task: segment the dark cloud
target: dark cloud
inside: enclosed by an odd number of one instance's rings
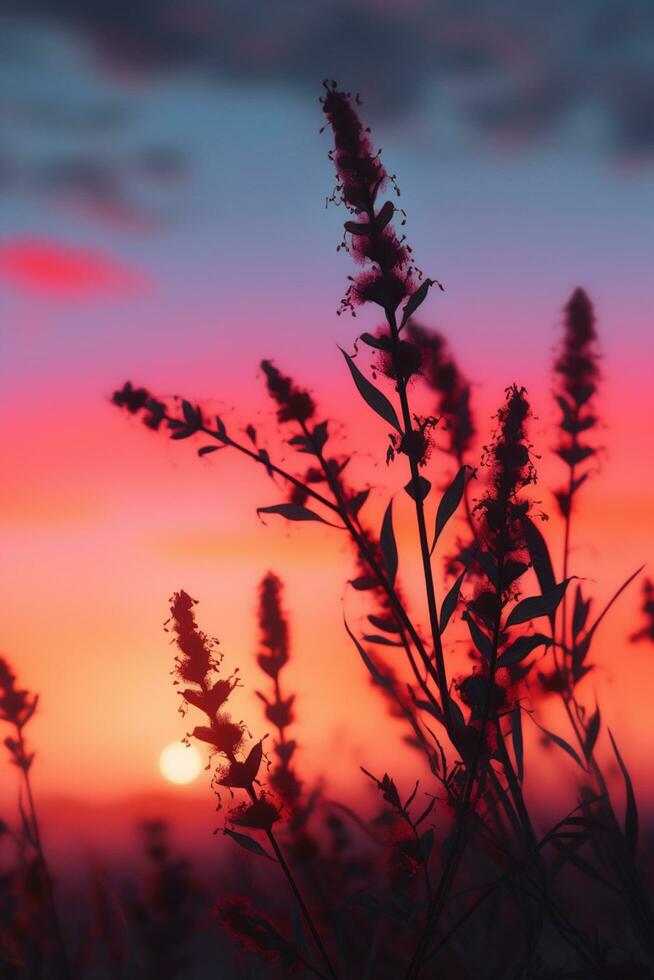
[[[165,221],[165,206],[157,208],[151,202],[152,194],[146,193],[155,185],[168,184],[185,170],[183,158],[173,149],[151,147],[130,155],[101,156],[79,151],[59,152],[53,155],[28,153],[10,155],[8,149],[0,159],[0,190],[47,202],[102,223],[126,230],[145,231]]]
[[[344,85],[362,92],[371,117],[408,112],[419,105],[426,91],[437,91],[439,103],[483,137],[522,143],[549,135],[575,113],[585,112],[599,121],[600,138],[608,149],[626,158],[654,158],[654,4],[649,0],[558,0],[528,3],[511,0],[405,0],[393,3],[388,0],[277,0],[272,6],[268,0],[188,0],[184,3],[148,0],[5,0],[5,6],[16,18],[66,27],[82,40],[104,69],[144,80],[154,74],[181,70],[234,80],[285,83],[314,99],[320,79],[334,76]]]

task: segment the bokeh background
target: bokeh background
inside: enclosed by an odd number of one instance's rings
[[[154,437],[111,407],[110,394],[128,378],[157,392],[208,400],[234,429],[252,422],[273,440],[275,427],[257,364],[266,356],[310,388],[345,449],[362,448],[357,473],[381,487],[369,506],[373,519],[404,480],[398,468],[385,468],[385,430],[358,400],[336,345],[351,349],[356,334],[377,325],[372,316],[336,317],[351,263],[337,248],[344,214],[324,204],[335,183],[318,99],[325,76],[359,93],[388,170],[397,174],[409,220],[405,229],[420,267],[446,285],[423,306],[423,321],[445,332],[463,371],[473,380],[480,449],[507,384],[525,384],[534,407],[533,442],[542,457],[538,495],[548,513],[561,471],[553,460],[551,365],[564,303],[575,286],[584,286],[596,305],[603,358],[601,454],[572,543],[576,569],[601,600],[652,553],[652,295],[654,132],[654,9],[648,0],[584,0],[541,3],[360,0],[356,2],[134,2],[3,0],[0,36],[0,99],[4,137],[0,148],[3,472],[0,500],[3,623],[1,645],[27,686],[40,691],[35,778],[56,848],[121,847],[137,815],[152,811],[209,831],[217,824],[205,781],[175,790],[160,777],[158,753],[186,732],[171,682],[172,651],[162,627],[170,593],[182,587],[200,600],[200,624],[220,638],[227,664],[242,667],[239,707],[253,732],[265,731],[254,664],[256,584],[270,567],[285,580],[295,650],[287,681],[297,692],[302,768],[334,795],[362,793],[359,763],[374,771],[414,762],[343,636],[340,611],[353,560],[344,542],[324,529],[261,525],[254,508],[281,500],[280,489],[224,453],[199,461],[192,446]],[[607,621],[597,669],[586,683],[589,701],[596,691],[646,801],[651,787],[651,699],[654,688],[653,650],[625,642],[638,620],[639,593],[634,588]],[[0,762],[3,808],[14,804],[14,775]],[[428,475],[442,487],[451,473],[436,453]],[[399,525],[408,552],[413,542],[409,510],[400,505]],[[545,761],[530,791],[550,794]],[[418,578],[408,553],[400,572],[409,585]]]

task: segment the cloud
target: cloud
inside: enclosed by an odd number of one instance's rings
[[[654,159],[654,6],[650,0],[578,0],[574,2],[525,3],[521,0],[469,0],[464,5],[450,0],[316,0],[302,5],[295,0],[277,0],[272,11],[268,0],[197,0],[182,4],[156,0],[58,0],[14,0],[14,16],[58,23],[79,37],[104,69],[140,80],[178,70],[246,82],[285,82],[313,99],[322,76],[336,77],[341,84],[363,93],[370,116],[391,115],[419,107],[426,92],[433,91],[448,114],[454,113],[479,137],[523,143],[555,133],[574,113],[585,112],[600,119],[600,141],[606,149],[623,158]]]
[[[79,299],[101,295],[130,292],[143,286],[146,281],[143,276],[112,258],[100,253],[42,240],[13,240],[0,245],[0,278],[13,287],[44,295],[60,297],[66,299]]]

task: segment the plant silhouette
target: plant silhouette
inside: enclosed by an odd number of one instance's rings
[[[358,115],[358,101],[327,81],[321,106],[333,135],[337,183],[330,200],[348,211],[342,246],[358,265],[337,312],[358,315],[363,306],[383,317],[383,326],[357,336],[353,353],[341,352],[359,395],[387,432],[386,463],[406,468],[405,491],[413,506],[424,592],[422,598],[401,587],[402,549],[394,531],[394,500],[389,501],[377,532],[362,517],[371,489],[349,485],[346,464],[313,397],[268,359],[261,364],[280,427],[300,460],[297,467],[277,464],[251,424],[244,443],[192,402],[161,399],[127,383],[112,400],[176,440],[200,436],[199,456],[231,448],[288,485],[287,499],[258,508],[259,517],[328,524],[349,538],[358,569],[349,587],[373,601],[365,634],[343,622],[354,652],[394,715],[407,725],[407,740],[427,762],[430,780],[362,771],[379,791],[383,811],[371,825],[343,804],[332,827],[342,833],[344,815],[371,855],[362,886],[342,869],[345,835],[326,874],[323,845],[315,830],[303,861],[294,844],[299,825],[304,834],[331,806],[318,795],[307,810],[302,782],[291,764],[297,745],[285,735],[293,720],[294,698],[283,696],[278,677],[288,657],[288,629],[280,610],[280,581],[270,573],[261,586],[262,670],[273,681],[273,696],[261,692],[267,718],[278,731],[267,790],[258,789],[264,742],[241,746],[242,728],[229,728],[229,746],[218,730],[197,727],[192,734],[227,755],[228,767],[215,773],[217,784],[244,788],[248,800],[230,813],[225,833],[258,858],[270,858],[256,837],[266,835],[289,882],[314,945],[302,945],[241,898],[221,903],[217,917],[251,950],[316,976],[363,977],[651,977],[654,952],[651,889],[641,859],[638,812],[631,777],[613,733],[606,732],[626,796],[626,812],[621,817],[596,747],[603,729],[599,705],[588,708],[582,680],[593,669],[592,644],[607,613],[638,573],[634,572],[597,616],[569,564],[574,518],[595,456],[599,370],[594,306],[584,290],[576,289],[565,306],[563,337],[552,368],[560,420],[555,451],[566,468],[566,483],[552,495],[564,522],[559,576],[533,499],[537,457],[528,433],[531,411],[525,389],[510,383],[496,417],[494,435],[475,464],[471,389],[440,336],[415,319],[430,290],[443,286],[422,273],[400,228],[407,218],[395,203],[399,190]],[[543,834],[525,789],[534,731],[552,748],[559,768],[575,773],[577,802]],[[446,640],[464,626],[472,668],[458,675],[446,661]],[[560,734],[545,727],[539,709],[543,694],[558,696],[570,731]],[[440,495],[425,474],[432,471],[435,447],[456,463],[456,473]],[[461,509],[466,529],[453,554],[441,554],[443,531]],[[411,406],[418,386],[431,394],[434,415],[423,415]],[[439,558],[450,583],[444,595],[438,595],[434,565]],[[416,624],[414,610],[423,600],[429,617],[426,632]],[[580,909],[579,898],[590,886],[602,896]],[[283,853],[286,847],[307,891],[305,898]],[[644,615],[651,619],[651,586],[645,585]],[[201,708],[209,687],[201,695],[185,698]],[[647,625],[631,639],[650,637]]]
[[[345,370],[379,430],[378,458],[402,478],[398,494],[357,481],[330,419],[323,418],[318,399],[268,357],[259,362],[279,431],[292,459],[276,458],[267,433],[245,419],[236,428],[189,398],[162,397],[129,381],[113,394],[114,405],[174,441],[194,439],[199,457],[236,453],[268,475],[278,497],[256,510],[262,521],[323,524],[348,545],[342,628],[353,658],[394,721],[391,730],[412,749],[401,773],[360,766],[361,782],[375,797],[367,814],[347,800],[332,800],[321,779],[305,776],[301,700],[287,681],[289,662],[303,663],[285,607],[285,584],[272,569],[261,580],[257,600],[259,689],[243,692],[253,715],[262,706],[267,730],[232,713],[240,669],[199,624],[198,601],[176,583],[166,627],[175,649],[172,672],[191,741],[208,754],[209,793],[219,811],[221,855],[238,869],[215,884],[210,897],[195,884],[188,862],[172,855],[165,823],[153,820],[140,828],[149,868],[138,896],[114,901],[99,872],[95,879],[95,917],[77,956],[70,954],[43,845],[30,778],[33,757],[24,736],[38,699],[19,688],[8,662],[0,659],[0,720],[10,731],[4,743],[21,781],[17,831],[2,823],[0,835],[13,838],[17,862],[0,880],[2,975],[33,978],[93,975],[93,945],[106,945],[110,976],[169,978],[190,975],[204,930],[221,935],[207,976],[276,978],[293,975],[335,980],[627,978],[654,978],[653,878],[646,859],[647,835],[619,735],[608,729],[587,680],[594,670],[594,643],[608,614],[642,570],[636,569],[600,610],[572,561],[576,522],[599,450],[596,435],[601,399],[597,318],[590,296],[578,287],[564,305],[562,337],[551,368],[558,422],[549,445],[533,446],[529,393],[511,377],[502,379],[490,438],[477,458],[475,439],[485,423],[474,409],[472,388],[445,338],[422,321],[426,298],[444,287],[421,271],[405,236],[397,179],[387,169],[359,115],[360,102],[328,80],[321,101],[337,183],[328,200],[347,211],[340,248],[356,263],[337,313],[380,320],[341,351]],[[545,752],[571,797],[548,826],[532,798]],[[536,495],[539,459],[550,449],[563,469],[563,483],[550,494],[562,528],[550,530]],[[643,581],[642,619],[624,644],[653,641],[653,585]],[[400,508],[412,514],[414,538],[398,533]],[[556,703],[560,725],[553,726],[545,709]],[[379,520],[373,503],[383,493]]]

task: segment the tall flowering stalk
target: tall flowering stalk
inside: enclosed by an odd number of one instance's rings
[[[208,724],[195,726],[187,738],[193,738],[209,746],[212,759],[217,754],[224,762],[214,772],[213,783],[219,793],[222,788],[244,791],[247,800],[231,810],[229,816],[232,827],[223,831],[248,851],[271,858],[255,840],[234,827],[264,832],[297,902],[329,977],[336,975],[312,917],[273,832],[273,826],[280,818],[280,810],[271,800],[266,790],[260,789],[259,774],[263,760],[263,740],[257,741],[244,758],[245,725],[241,722],[235,722],[224,707],[237,684],[236,676],[216,678],[222,659],[217,650],[218,642],[200,630],[195,620],[194,607],[197,603],[185,591],[173,594],[167,626],[173,634],[178,653],[175,659],[175,684],[191,684],[180,691],[183,714],[190,705],[206,715]]]
[[[587,436],[597,424],[595,402],[599,373],[595,311],[591,301],[584,289],[576,288],[565,307],[563,340],[554,365],[556,381],[555,395],[562,415],[559,422],[560,440],[556,452],[567,467],[567,483],[555,495],[564,523],[562,578],[567,579],[569,570],[572,516],[578,492],[589,476],[588,463],[597,454],[597,449],[587,441]],[[561,620],[561,640],[566,658],[564,675],[570,670],[573,685],[583,676],[584,668],[574,655],[574,623],[568,625],[567,604],[564,598]],[[572,636],[567,630],[572,625]],[[580,592],[578,602],[583,602]]]
[[[3,739],[12,763],[20,771],[27,807],[21,801],[22,834],[25,842],[36,854],[42,885],[48,908],[53,941],[56,949],[55,959],[57,974],[63,980],[67,980],[71,976],[65,942],[55,898],[52,880],[44,850],[31,780],[31,769],[35,756],[28,748],[25,735],[25,728],[36,712],[39,697],[17,686],[16,677],[7,660],[0,656],[0,721],[7,723],[13,730],[13,734]]]
[[[272,684],[272,692],[256,692],[265,705],[265,717],[275,726],[277,733],[273,747],[276,760],[268,775],[268,782],[289,810],[288,826],[294,859],[305,862],[317,853],[317,844],[307,828],[313,807],[314,794],[307,801],[304,797],[303,785],[295,764],[296,742],[289,731],[295,720],[294,712],[295,694],[285,695],[282,683],[282,673],[290,658],[290,644],[288,620],[282,607],[282,582],[274,573],[268,572],[260,583],[258,613],[260,650],[257,655],[257,664]]]
[[[351,213],[356,220],[345,222],[345,233],[349,238],[347,246],[364,271],[352,278],[341,306],[354,312],[357,305],[369,303],[382,308],[388,329],[381,340],[373,341],[372,346],[387,350],[391,357],[401,409],[402,420],[399,424],[393,408],[380,412],[380,403],[366,383],[367,402],[376,401],[376,410],[392,423],[398,432],[392,441],[391,457],[395,450],[407,456],[411,475],[411,495],[414,500],[431,633],[442,711],[451,732],[451,712],[445,663],[440,631],[424,505],[425,492],[419,469],[424,464],[429,448],[428,421],[421,422],[411,414],[406,384],[420,362],[416,346],[400,338],[400,333],[435,281],[424,278],[413,262],[411,248],[397,234],[392,223],[397,210],[390,200],[378,207],[378,196],[390,180],[378,153],[374,155],[370,140],[347,94],[338,90],[335,83],[327,83],[322,107],[334,135],[335,148],[332,155],[338,179],[335,196]],[[397,316],[399,305],[406,300],[401,319]]]

